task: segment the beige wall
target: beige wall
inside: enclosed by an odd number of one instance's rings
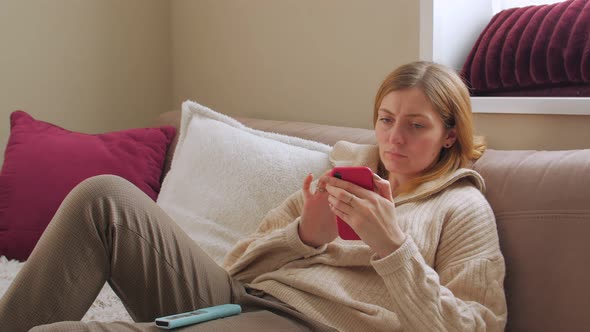
[[[0,150],[2,157],[9,133],[9,113],[20,108],[41,120],[57,124],[68,129],[92,133],[146,125],[155,114],[172,109],[170,49],[170,7],[167,0],[43,0],[32,1],[11,0],[0,0]]]
[[[186,99],[192,99],[214,109],[228,114],[273,119],[294,120],[363,127],[370,127],[373,97],[381,81],[389,71],[401,64],[417,58],[419,50],[419,2],[414,0],[251,0],[247,1],[225,0],[176,0],[171,2],[172,20],[174,102],[176,106]]]
[[[307,121],[345,126],[370,127],[372,100],[379,83],[390,70],[403,63],[417,59],[419,54],[419,2],[414,0],[173,0],[38,0],[33,2],[18,0],[0,0],[0,163],[9,133],[8,115],[14,110],[23,109],[38,118],[73,130],[94,133],[147,125],[157,113],[178,108],[183,100],[192,99],[227,114],[262,118]],[[498,149],[561,149],[590,148],[590,116],[567,116],[474,114],[477,131],[487,137],[491,147]]]
[[[419,58],[419,2],[414,0],[251,0],[247,1],[225,0],[176,0],[171,2],[172,26],[173,92],[174,105],[179,108],[182,101],[191,99],[227,114],[271,119],[304,121],[369,128],[373,97],[380,81],[393,67]],[[590,148],[590,116],[525,115],[509,114],[474,114],[477,132],[486,136],[491,149],[563,149]]]

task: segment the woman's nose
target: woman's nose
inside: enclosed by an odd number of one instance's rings
[[[390,143],[395,144],[404,144],[405,142],[405,136],[399,122],[397,122],[391,127],[389,135],[389,139]]]

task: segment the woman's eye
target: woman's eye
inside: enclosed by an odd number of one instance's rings
[[[416,129],[420,129],[425,127],[424,126],[418,123],[412,123],[411,126]]]
[[[389,124],[393,122],[393,120],[389,118],[381,118],[378,120],[385,124]]]

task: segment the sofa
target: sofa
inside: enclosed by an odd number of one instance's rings
[[[590,198],[590,149],[563,151],[508,151],[488,149],[483,157],[472,166],[485,178],[487,190],[485,194],[495,212],[501,246],[506,262],[505,286],[508,308],[507,331],[581,331],[590,329],[590,261]],[[311,123],[244,118],[237,118],[242,124],[255,129],[308,139],[331,145],[340,140],[369,144],[375,143],[373,131],[368,129],[332,126]],[[181,114],[178,110],[161,114],[153,124],[179,126]],[[170,167],[174,146],[168,152],[166,168]]]
[[[489,149],[473,166],[485,179],[487,189],[485,193],[496,215],[501,248],[506,260],[507,271],[505,285],[508,307],[507,331],[579,331],[588,330],[590,326],[590,316],[585,312],[590,306],[590,241],[585,240],[590,234],[590,149],[563,151],[505,151]],[[369,144],[375,143],[373,130],[289,121],[279,121],[238,117],[239,123],[233,125],[256,129],[264,133],[276,133],[323,143],[326,148],[340,140]],[[162,189],[159,193],[158,203],[165,208],[166,202],[162,197],[170,194],[172,173],[180,168],[177,143],[183,140],[182,115],[180,111],[162,113],[153,122],[154,127],[175,126],[177,134],[168,148],[161,175]],[[83,320],[111,321],[116,320],[131,320],[121,304],[107,284]],[[0,296],[23,264],[0,258]],[[194,195],[187,198],[188,204],[194,204]],[[202,187],[202,182],[196,182],[194,187]],[[227,134],[220,126],[222,138]],[[244,141],[238,141],[235,145],[241,145]],[[236,120],[228,118],[229,123]]]

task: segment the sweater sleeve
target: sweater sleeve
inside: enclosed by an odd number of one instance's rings
[[[257,231],[250,236],[240,241],[226,256],[222,266],[236,279],[246,282],[250,282],[258,276],[267,272],[273,271],[290,262],[299,259],[313,256],[321,253],[326,250],[326,245],[315,248],[308,246],[301,241],[298,231],[299,222],[303,204],[303,192],[299,191],[292,195],[278,207],[270,211],[263,219]]]
[[[384,281],[393,300],[391,310],[398,313],[405,330],[416,331],[503,331],[506,321],[507,310],[503,284],[505,269],[504,260],[499,248],[498,238],[494,215],[488,203],[482,198],[476,203],[470,199],[466,200],[452,213],[443,228],[437,254],[435,268],[430,267],[424,260],[412,238],[408,236],[403,245],[392,254],[379,260],[373,260],[372,264]]]

